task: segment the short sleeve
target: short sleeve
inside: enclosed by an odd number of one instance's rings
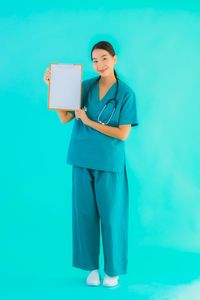
[[[119,121],[119,125],[131,124],[132,128],[134,126],[140,125],[138,124],[137,113],[136,102],[135,98],[135,94],[132,90],[132,92],[128,93],[122,105],[120,112]]]

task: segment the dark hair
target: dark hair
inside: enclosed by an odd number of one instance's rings
[[[115,55],[115,51],[113,47],[109,42],[105,41],[101,41],[97,43],[92,47],[91,54],[91,60],[92,58],[92,54],[93,50],[98,49],[102,49],[107,51],[107,53],[108,51],[110,55],[113,56]],[[118,76],[114,68],[114,74],[116,79],[118,79]]]

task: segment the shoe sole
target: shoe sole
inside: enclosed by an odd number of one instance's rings
[[[105,287],[110,287],[110,288],[119,286],[119,283],[118,283],[114,285],[101,284]]]
[[[90,284],[86,283],[87,286],[96,287],[96,286],[100,286],[100,282],[99,284]]]

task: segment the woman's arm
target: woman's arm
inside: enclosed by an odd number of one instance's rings
[[[90,119],[89,119],[86,125],[87,125],[93,128],[102,133],[112,137],[117,138],[121,140],[125,140],[128,136],[130,132],[131,126],[131,124],[123,125],[119,125],[119,127],[114,127],[106,125],[101,124]]]
[[[120,127],[115,127],[101,124],[101,123],[93,121],[94,120],[89,119],[84,109],[77,109],[76,111],[75,109],[75,114],[76,118],[81,119],[84,124],[93,128],[102,133],[112,137],[117,138],[121,140],[125,140],[128,136],[131,128],[131,124],[121,125],[118,126]]]
[[[73,114],[72,114],[67,111],[59,109],[59,111],[57,108],[56,112],[58,113],[60,119],[63,124],[68,122],[72,120],[74,118]]]

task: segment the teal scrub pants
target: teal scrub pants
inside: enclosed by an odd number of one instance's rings
[[[90,270],[99,269],[100,239],[100,225],[101,223],[102,241],[104,256],[104,270],[107,275],[112,276],[127,273],[128,236],[128,182],[126,169],[126,165],[123,172],[111,172],[91,169],[73,166],[72,173],[72,238],[73,266],[79,268],[86,270]]]

